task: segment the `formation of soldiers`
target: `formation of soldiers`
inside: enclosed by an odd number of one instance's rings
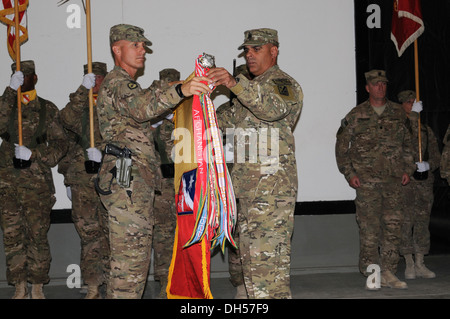
[[[148,89],[142,89],[136,79],[138,70],[144,67],[146,50],[151,44],[140,27],[120,23],[110,29],[110,44],[115,66],[108,74],[105,63],[95,61],[89,74],[85,65],[81,85],[70,96],[70,101],[60,112],[55,105],[36,94],[36,69],[33,61],[22,61],[21,72],[13,72],[9,85],[0,99],[0,210],[7,265],[7,281],[16,288],[13,298],[30,298],[27,284],[31,282],[31,298],[45,298],[42,287],[50,280],[48,273],[51,259],[47,235],[50,224],[50,212],[55,202],[51,168],[58,165],[72,203],[72,219],[81,239],[81,262],[82,276],[87,288],[86,298],[102,298],[101,286],[106,284],[106,298],[142,298],[153,248],[155,253],[155,278],[161,282],[160,297],[164,299],[176,223],[171,152],[172,113],[184,98],[211,92],[209,84],[226,86],[234,96],[230,104],[219,107],[218,116],[221,129],[238,128],[273,135],[261,144],[265,156],[258,156],[256,162],[251,159],[252,154],[244,153],[245,161],[234,161],[231,173],[238,203],[238,223],[235,234],[238,250],[230,250],[230,266],[233,284],[238,287],[238,298],[291,298],[290,277],[291,238],[294,227],[294,213],[298,184],[293,131],[303,108],[303,93],[299,84],[278,66],[278,34],[276,30],[264,28],[245,31],[242,46],[247,63],[234,76],[221,67],[211,69],[205,77],[196,77],[182,82],[178,71],[166,68]],[[407,288],[395,275],[400,252],[410,264],[414,255],[416,260],[409,269],[409,279],[418,276],[431,278],[434,274],[423,265],[423,257],[430,247],[425,235],[416,241],[407,236],[413,228],[428,224],[430,203],[429,182],[410,182],[415,171],[433,171],[440,165],[442,176],[450,180],[449,163],[450,136],[448,131],[441,163],[435,149],[435,138],[428,127],[423,127],[427,142],[423,147],[428,154],[424,161],[417,161],[412,140],[418,131],[412,119],[422,106],[415,102],[412,113],[385,98],[387,78],[384,71],[374,70],[366,74],[369,100],[353,109],[343,120],[337,136],[336,153],[339,169],[357,192],[356,205],[361,241],[360,269],[364,274],[369,264],[381,264],[383,286]],[[403,213],[403,199],[406,192],[422,192],[424,209],[406,218]],[[94,126],[95,146],[90,143],[89,96],[91,89],[95,99]],[[23,143],[18,143],[17,90],[21,87]],[[246,149],[247,137],[238,135],[236,139],[237,148]],[[272,149],[271,139],[277,139],[276,150]],[[401,99],[410,100],[406,92]],[[415,216],[424,215],[420,223]]]

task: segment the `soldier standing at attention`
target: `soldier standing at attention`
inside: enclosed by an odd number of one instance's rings
[[[421,144],[423,161],[419,162],[418,139],[418,118],[417,114],[421,112],[423,108],[421,102],[415,102],[416,94],[413,90],[402,91],[398,95],[398,99],[402,104],[403,108],[411,122],[413,134],[413,139],[414,159],[420,173],[427,172],[427,174],[415,174],[410,183],[403,188],[405,193],[404,202],[405,200],[405,221],[403,225],[402,240],[402,244],[400,248],[400,253],[405,259],[406,264],[405,275],[405,279],[415,279],[416,277],[431,278],[435,278],[435,273],[429,270],[424,264],[424,255],[429,254],[430,244],[430,234],[429,230],[430,216],[434,199],[433,189],[434,181],[434,176],[433,172],[439,168],[441,155],[439,150],[438,141],[429,125],[421,124]]]
[[[50,225],[50,215],[52,208],[56,201],[51,169],[55,166],[67,151],[66,135],[62,126],[58,108],[51,102],[44,99],[37,95],[35,87],[37,80],[34,61],[21,61],[21,70],[14,73],[11,78],[10,85],[5,90],[3,95],[0,99],[0,135],[3,140],[0,151],[0,213],[7,267],[7,281],[16,288],[13,298],[18,299],[29,298],[27,282],[32,283],[31,298],[36,299],[44,299],[43,284],[47,283],[50,279],[48,275],[51,259],[51,255],[47,235]],[[22,129],[23,145],[18,146],[18,123],[17,90],[20,86],[22,93]],[[20,167],[13,165],[13,158],[27,164]],[[16,69],[15,62],[12,66],[13,73]]]
[[[109,277],[107,281],[107,298],[142,298],[150,263],[153,223],[153,205],[155,189],[160,189],[158,184],[160,179],[151,128],[150,120],[176,107],[184,97],[212,91],[208,86],[201,82],[209,79],[202,77],[196,77],[185,83],[169,87],[168,82],[161,82],[159,87],[142,89],[136,81],[136,72],[144,67],[146,48],[152,44],[144,35],[144,29],[131,25],[122,24],[113,26],[110,30],[110,44],[116,66],[105,78],[99,92],[97,107],[102,144],[105,149],[102,166],[99,175],[98,187],[101,193],[101,200],[108,212],[111,257]]]
[[[65,176],[64,184],[70,187],[72,206],[72,219],[81,240],[81,260],[80,264],[83,281],[88,286],[86,299],[93,299],[100,298],[99,288],[105,281],[109,259],[109,248],[106,221],[106,212],[94,187],[94,180],[97,172],[89,166],[85,166],[86,161],[101,162],[102,156],[100,149],[90,146],[89,91],[92,87],[94,98],[94,139],[98,145],[101,140],[98,125],[98,121],[95,110],[95,101],[101,84],[107,73],[106,63],[95,62],[91,64],[93,73],[87,74],[87,65],[84,66],[84,75],[82,83],[77,90],[70,95],[70,101],[60,113],[62,122],[72,140],[71,146],[68,153],[58,165],[58,171]]]
[[[403,191],[402,187],[410,182],[410,177],[416,169],[413,158],[411,140],[411,126],[406,114],[400,105],[386,99],[387,79],[383,70],[373,70],[366,73],[366,89],[369,94],[369,99],[363,103],[353,108],[344,118],[338,131],[335,151],[337,163],[340,172],[344,175],[350,186],[356,189],[356,219],[359,227],[360,245],[359,267],[362,274],[366,275],[367,267],[372,264],[378,264],[381,269],[381,286],[402,289],[407,289],[407,284],[401,281],[395,276],[399,259],[399,250],[401,238],[401,228],[404,220],[403,207]]]
[[[243,73],[234,78],[226,69],[218,68],[210,70],[207,76],[218,85],[224,85],[236,95],[237,99],[234,105],[237,113],[242,113],[235,125],[239,129],[235,132],[238,160],[233,164],[232,179],[238,201],[239,247],[246,291],[249,298],[292,298],[290,287],[290,272],[291,238],[294,226],[294,214],[298,185],[293,130],[303,107],[303,94],[300,85],[291,77],[280,69],[277,62],[279,44],[277,30],[262,28],[245,31],[244,42],[238,49],[243,49],[248,69],[254,78],[250,80]],[[259,138],[257,155],[244,149],[249,132]],[[238,150],[245,150],[245,156],[245,160],[240,160],[241,155]]]

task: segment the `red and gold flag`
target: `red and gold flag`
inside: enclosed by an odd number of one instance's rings
[[[420,3],[420,0],[394,0],[394,5],[392,21],[391,39],[394,43],[398,53],[399,58],[409,45],[415,41],[424,31],[424,23],[422,19],[422,15]]]
[[[11,57],[15,62],[16,58],[16,40],[18,37],[20,45],[28,39],[26,12],[29,1],[27,0],[18,0],[19,16],[15,18],[14,0],[0,0],[0,21],[7,25],[7,45],[8,51]],[[16,32],[15,28],[16,19],[19,19],[19,32]]]

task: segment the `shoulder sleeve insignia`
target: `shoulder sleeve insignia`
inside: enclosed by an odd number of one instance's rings
[[[285,99],[293,99],[292,84],[288,79],[284,79],[282,78],[280,79],[276,79],[272,80],[274,84],[275,92]]]
[[[138,87],[138,84],[135,82],[129,82],[131,83],[127,83],[129,84],[127,85],[129,89],[134,89]]]

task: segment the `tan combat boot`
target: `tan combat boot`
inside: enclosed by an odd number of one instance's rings
[[[422,254],[415,254],[416,263],[415,264],[415,268],[416,276],[429,279],[430,278],[434,278],[436,277],[435,273],[429,270],[424,264],[424,255]]]
[[[15,287],[15,294],[13,295],[12,299],[29,299],[28,289],[27,286],[27,282],[25,281],[26,282],[21,282],[16,284]]]
[[[101,299],[100,293],[99,291],[99,287],[94,285],[88,285],[87,289],[87,293],[84,299]]]
[[[43,284],[32,284],[31,298],[34,299],[46,299],[43,292]]]
[[[248,298],[245,286],[244,284],[243,284],[236,287],[237,288],[237,292],[235,296],[235,299],[248,299]]]
[[[401,281],[390,271],[386,270],[387,271],[382,271],[381,276],[381,285],[382,287],[386,287],[398,289],[407,289],[408,287],[406,283]]]
[[[406,264],[405,275],[405,279],[414,279],[416,278],[416,274],[414,262],[412,255],[413,254],[411,254],[404,255],[404,256]]]

